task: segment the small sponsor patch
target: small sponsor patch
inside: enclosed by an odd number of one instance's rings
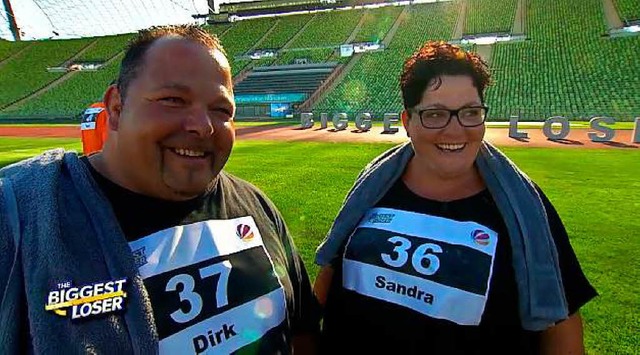
[[[477,244],[482,246],[486,246],[489,245],[490,241],[490,235],[484,231],[477,229],[479,230],[475,230],[471,233],[471,237],[473,241]]]
[[[140,247],[142,248],[137,249],[132,252],[134,258],[134,262],[137,268],[139,268],[144,265],[148,263],[147,259],[146,258],[146,252],[145,247]]]
[[[254,235],[253,231],[252,231],[250,226],[245,224],[239,224],[236,228],[236,235],[242,240],[247,242],[253,239]]]
[[[369,218],[369,223],[375,223],[386,224],[391,223],[395,216],[395,214],[379,213],[373,213]]]

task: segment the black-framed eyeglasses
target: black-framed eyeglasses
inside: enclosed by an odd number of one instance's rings
[[[431,129],[438,129],[446,127],[450,123],[453,116],[455,115],[462,127],[474,127],[482,125],[485,122],[489,107],[485,106],[474,106],[472,107],[464,107],[456,110],[442,109],[425,109],[417,111],[414,110],[420,118],[421,123],[424,128]]]

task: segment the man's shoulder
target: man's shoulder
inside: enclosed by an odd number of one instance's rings
[[[221,189],[227,203],[233,201],[234,207],[242,207],[249,212],[253,212],[257,209],[264,211],[272,221],[279,219],[279,212],[273,203],[262,190],[251,183],[228,172],[222,171],[220,174],[220,184],[218,185]]]
[[[223,170],[220,174],[221,184],[223,189],[231,190],[236,193],[241,194],[253,195],[257,197],[266,197],[266,195],[257,187],[251,183],[243,179]]]
[[[0,169],[0,177],[7,177],[18,178],[19,176],[26,175],[41,174],[53,168],[57,165],[61,165],[64,159],[66,154],[75,154],[75,152],[68,152],[61,148],[49,150],[39,155],[13,163]]]

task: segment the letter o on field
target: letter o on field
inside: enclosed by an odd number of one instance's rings
[[[563,139],[567,137],[570,131],[570,125],[568,119],[564,117],[560,116],[554,116],[547,119],[544,123],[543,128],[543,132],[546,137],[551,140],[559,140]],[[557,123],[561,124],[561,128],[559,132],[555,133],[552,127],[553,123]]]

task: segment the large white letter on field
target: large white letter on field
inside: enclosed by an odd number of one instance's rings
[[[385,113],[383,117],[383,124],[384,128],[382,133],[390,133],[394,134],[398,132],[399,131],[397,127],[391,127],[392,124],[396,124],[398,121],[399,115],[396,113]]]
[[[338,131],[345,130],[348,126],[348,121],[347,119],[348,117],[346,113],[336,113],[333,117],[333,125],[336,131]]]
[[[570,129],[570,125],[568,119],[564,117],[560,116],[555,116],[547,119],[543,126],[543,132],[546,137],[551,140],[560,140],[565,138],[569,133]],[[561,128],[560,132],[556,133],[553,130],[551,125],[555,123],[561,123]]]
[[[528,133],[524,132],[518,132],[518,121],[519,117],[517,116],[510,116],[509,131],[509,136],[510,138],[519,139],[524,139],[528,138]]]
[[[314,123],[313,118],[313,113],[309,112],[302,112],[300,118],[301,116],[301,124],[300,128],[304,129],[308,129],[313,127]]]
[[[372,126],[371,119],[371,115],[368,113],[361,113],[356,116],[355,123],[357,129],[361,131],[366,132],[370,130]]]
[[[615,120],[611,117],[595,117],[590,120],[590,127],[594,130],[604,134],[601,137],[598,133],[592,132],[588,132],[588,137],[594,142],[607,142],[612,140],[615,136],[615,132],[612,128],[608,127],[602,125],[602,123],[610,125],[615,123]]]
[[[321,113],[320,120],[320,128],[322,129],[326,129],[328,126],[328,114],[326,113]]]

